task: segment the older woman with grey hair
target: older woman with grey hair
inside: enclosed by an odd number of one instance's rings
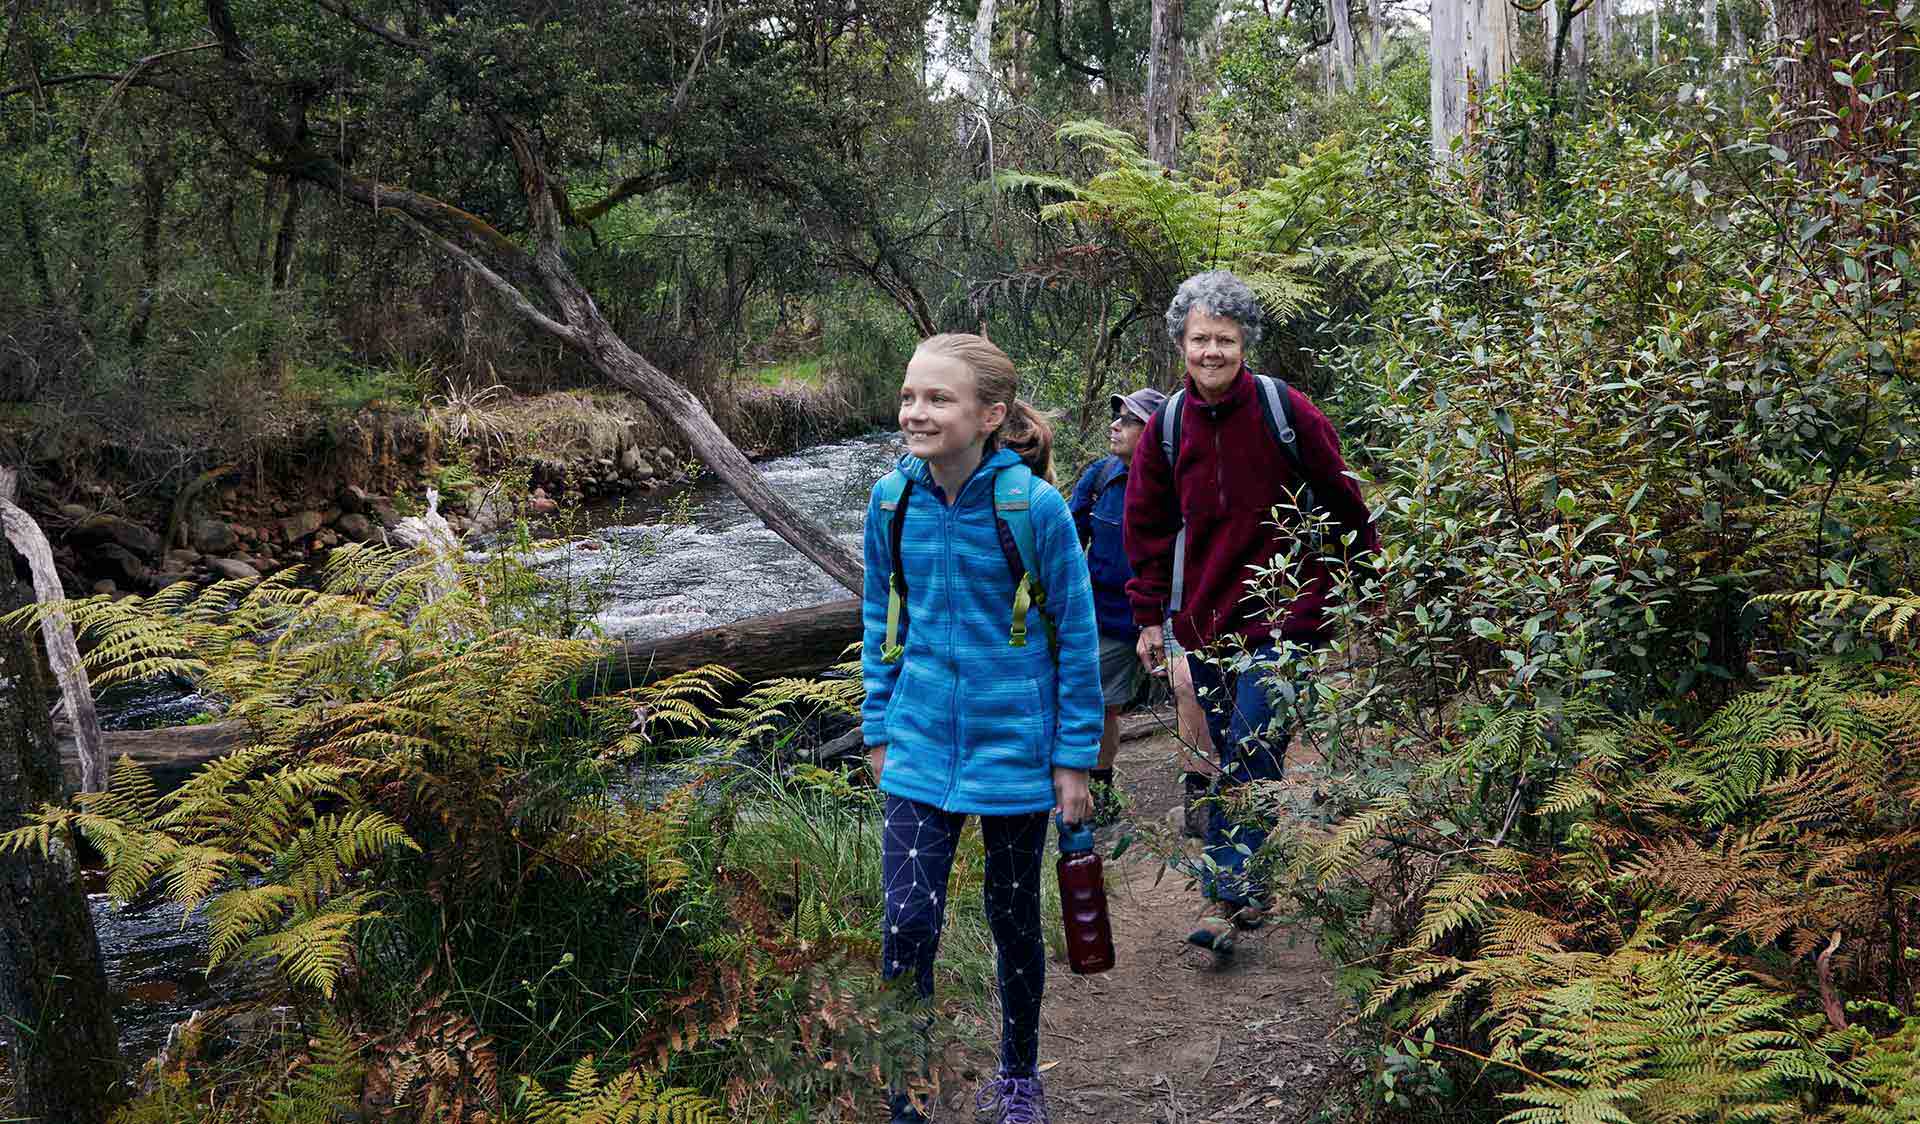
[[[1245,365],[1246,350],[1259,339],[1262,309],[1248,284],[1225,270],[1191,276],[1180,285],[1165,315],[1168,329],[1184,358],[1185,383],[1151,419],[1136,448],[1126,497],[1124,541],[1134,575],[1126,591],[1140,634],[1137,652],[1150,669],[1160,674],[1169,646],[1202,655],[1225,648],[1253,656],[1236,674],[1221,661],[1184,656],[1202,702],[1220,766],[1208,815],[1201,923],[1188,940],[1219,953],[1231,950],[1234,930],[1261,923],[1267,891],[1244,870],[1266,839],[1265,825],[1241,825],[1224,811],[1224,792],[1255,780],[1279,780],[1290,735],[1285,714],[1276,716],[1266,684],[1282,645],[1315,646],[1327,641],[1324,607],[1331,588],[1330,567],[1377,550],[1377,537],[1359,487],[1348,474],[1334,426],[1311,401],[1279,380],[1255,374]],[[1248,582],[1255,570],[1290,556],[1299,545],[1292,510],[1317,511],[1336,525],[1320,542],[1352,545],[1304,551],[1298,595],[1277,610],[1249,595]]]

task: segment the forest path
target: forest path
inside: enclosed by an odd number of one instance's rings
[[[1108,860],[1106,871],[1117,966],[1103,975],[1075,976],[1058,960],[1050,964],[1041,1041],[1041,1060],[1053,1124],[1295,1124],[1314,1118],[1345,1066],[1338,1027],[1345,1015],[1332,985],[1332,973],[1307,933],[1279,925],[1240,935],[1236,949],[1217,966],[1212,956],[1185,943],[1202,903],[1197,889],[1138,842],[1118,860]],[[1119,783],[1132,803],[1127,817],[1136,833],[1176,838],[1180,785],[1172,736],[1157,736],[1123,744],[1116,763]],[[935,1120],[972,1121],[970,1102],[961,1099]],[[1121,827],[1101,831],[1101,850],[1109,854]]]

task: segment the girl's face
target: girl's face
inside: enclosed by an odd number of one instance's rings
[[[898,419],[910,453],[930,462],[951,462],[964,459],[969,453],[977,459],[986,437],[1006,421],[1006,403],[984,404],[980,401],[975,376],[962,362],[947,356],[916,352],[910,361],[901,387]]]

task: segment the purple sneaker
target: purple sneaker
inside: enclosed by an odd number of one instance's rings
[[[995,1124],[1050,1124],[1042,1084],[1038,1077],[1010,1077],[1002,1076],[982,1087],[976,1099],[977,1111],[994,1113]]]

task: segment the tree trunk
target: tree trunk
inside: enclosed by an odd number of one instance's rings
[[[1384,0],[1367,0],[1369,43],[1368,65],[1376,72],[1376,81],[1379,74],[1384,72],[1384,40],[1386,29],[1386,14],[1384,8]]]
[[[15,1116],[45,1124],[99,1124],[118,1100],[120,1067],[107,983],[87,901],[67,841],[56,838],[46,854],[32,848],[0,852],[0,1011],[11,1047]],[[31,810],[62,799],[62,776],[50,731],[41,668],[33,645],[17,631],[0,629],[0,832],[20,827]],[[23,603],[9,554],[0,567],[0,608],[10,610]]]
[[[80,754],[82,791],[105,792],[108,780],[108,766],[90,687],[70,623],[62,614],[54,613],[42,621],[41,630],[49,659],[75,732]],[[12,469],[0,468],[0,536],[29,562],[34,597],[45,604],[60,601],[64,595],[47,538],[34,521],[14,503],[17,477]],[[11,573],[11,556],[0,550]]]
[[[297,224],[302,198],[302,184],[297,181],[290,181],[287,188],[287,198],[275,240],[270,286],[272,291],[277,292],[286,289],[289,283],[297,241]]]
[[[1701,0],[1701,20],[1703,64],[1710,74],[1718,55],[1719,10],[1717,0]]]
[[[1610,60],[1613,49],[1617,21],[1615,8],[1616,0],[1592,0],[1591,15],[1592,46],[1594,59],[1604,64]]]
[[[1468,97],[1464,35],[1464,0],[1432,0],[1430,22],[1430,113],[1433,153],[1436,162],[1457,163],[1455,149],[1465,133]]]
[[[1355,89],[1355,41],[1352,27],[1349,0],[1330,0],[1330,9],[1332,21],[1332,46],[1341,88],[1349,93]]]
[[[160,283],[160,237],[166,195],[171,176],[163,158],[154,152],[147,152],[141,168],[141,193],[142,205],[141,250],[142,283],[127,333],[129,347],[137,352],[143,348],[155,303],[157,290]]]
[[[1178,108],[1182,87],[1183,52],[1181,39],[1185,0],[1152,0],[1150,53],[1145,104],[1148,138],[1148,154],[1153,161],[1168,169],[1175,166],[1178,141]]]
[[[1862,127],[1856,92],[1833,79],[1834,71],[1848,69],[1848,60],[1857,53],[1874,51],[1880,33],[1899,33],[1897,17],[1871,14],[1862,0],[1795,0],[1775,3],[1784,57],[1776,69],[1776,88],[1792,123],[1782,144],[1795,158],[1803,172],[1812,170],[1822,154],[1831,150],[1822,137],[1826,124],[1838,124],[1843,138]],[[1881,66],[1899,66],[1899,60],[1888,57]]]
[[[1745,13],[1741,5],[1733,4],[1727,8],[1729,34],[1731,43],[1731,51],[1735,59],[1743,63],[1750,59],[1749,46],[1744,17]]]
[[[1465,25],[1465,42],[1470,85],[1475,95],[1482,95],[1504,82],[1510,70],[1514,43],[1513,12],[1509,0],[1469,0]]]
[[[992,91],[991,58],[992,36],[997,0],[980,0],[970,43],[969,98],[976,107],[984,109],[988,106]]]

